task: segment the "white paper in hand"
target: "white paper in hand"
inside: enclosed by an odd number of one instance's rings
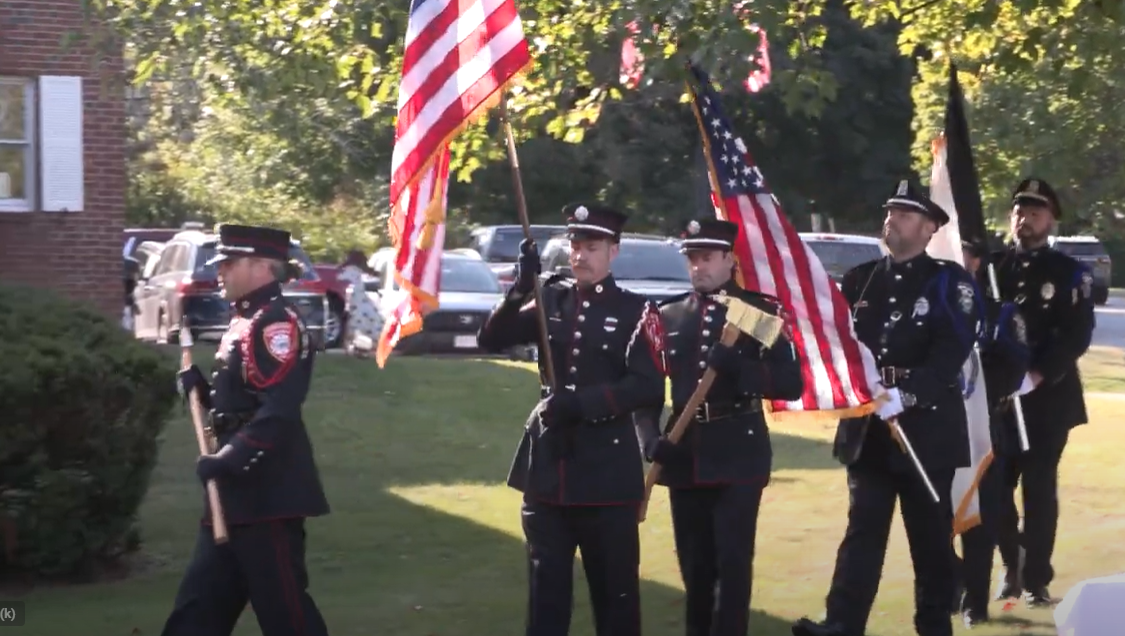
[[[1025,376],[1021,385],[1017,392],[1017,395],[1020,396],[1026,395],[1036,388],[1029,374],[1025,374]]]

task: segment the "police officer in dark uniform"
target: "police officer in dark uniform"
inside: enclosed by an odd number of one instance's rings
[[[575,549],[581,550],[598,636],[640,636],[638,505],[644,494],[643,460],[634,421],[635,410],[658,408],[665,399],[665,367],[663,333],[658,309],[644,297],[618,287],[610,271],[626,216],[602,205],[589,204],[564,207],[571,242],[569,260],[574,279],[552,276],[543,283],[542,295],[557,388],[542,387],[541,399],[529,417],[508,478],[508,484],[523,493],[522,517],[528,552],[529,576],[528,636],[562,636],[568,633],[572,607],[572,572]],[[516,282],[479,331],[478,342],[482,349],[498,353],[512,347],[541,341],[532,292],[539,269],[539,254],[533,242],[522,242]],[[540,377],[546,379],[544,355],[539,357]]]
[[[732,250],[738,231],[738,224],[712,218],[689,222],[680,248],[686,255],[695,291],[668,299],[660,307],[667,340],[673,408],[665,433],[672,428],[708,366],[716,370],[716,380],[678,445],[659,435],[657,412],[642,436],[648,459],[663,465],[658,482],[669,488],[676,549],[686,593],[686,636],[747,636],[757,519],[763,489],[769,481],[773,453],[762,408],[762,399],[799,400],[803,387],[800,364],[791,341],[784,334],[768,349],[744,334],[730,348],[719,342],[728,309],[715,298],[729,295],[771,315],[782,314],[778,299],[741,288],[732,277],[734,265]]]
[[[976,341],[981,313],[977,291],[969,273],[957,263],[932,259],[924,250],[935,231],[949,221],[949,216],[908,181],[902,181],[884,206],[887,212],[883,235],[891,256],[854,267],[844,276],[841,287],[852,308],[853,322],[858,338],[873,351],[888,398],[872,416],[840,421],[833,452],[847,467],[850,501],[847,529],[839,550],[823,623],[803,618],[792,627],[794,636],[862,636],[878,590],[896,500],[900,501],[915,572],[915,631],[921,636],[948,636],[953,633],[950,606],[955,586],[954,557],[950,540],[953,517],[950,495],[955,469],[971,465],[960,372]],[[909,457],[898,447],[887,422],[897,419],[942,501],[935,504]]]
[[[1024,601],[1033,608],[1051,605],[1048,587],[1054,574],[1051,564],[1058,518],[1057,469],[1071,429],[1088,421],[1077,361],[1089,348],[1095,323],[1091,271],[1078,261],[1048,246],[1048,240],[1061,213],[1057,194],[1043,179],[1031,178],[1023,180],[1014,191],[1010,225],[1014,245],[993,255],[1002,300],[1017,303],[1026,321],[1031,355],[1029,381],[1035,388],[1022,399],[1029,444],[1028,453],[1011,452],[1006,458],[1005,492],[998,547],[1005,567],[998,599],[1019,596],[1022,587]],[[1024,520],[1022,537],[1018,529],[1019,519],[1014,500],[1015,487],[1022,480]],[[1020,546],[1026,554],[1020,582]],[[1010,410],[1006,417],[1013,423],[1016,417]]]
[[[249,601],[264,636],[326,636],[326,625],[307,590],[308,578],[305,562],[305,519],[330,512],[314,460],[312,447],[300,412],[310,386],[314,354],[304,322],[282,294],[280,281],[286,276],[290,233],[265,227],[221,225],[215,259],[224,296],[231,301],[234,316],[216,354],[215,370],[209,383],[195,365],[178,374],[182,391],[197,390],[210,415],[210,427],[217,440],[217,453],[200,457],[195,469],[200,481],[216,480],[230,541],[217,546],[212,534],[210,512],[205,499],[204,516],[193,555],[162,633],[166,636],[228,636]]]
[[[985,320],[981,345],[981,362],[990,415],[990,428],[993,457],[981,478],[978,489],[980,516],[980,524],[961,534],[962,553],[961,572],[963,595],[957,599],[963,622],[969,628],[988,621],[989,588],[1003,492],[1004,457],[1019,452],[1018,432],[1006,415],[1013,407],[1013,397],[1021,387],[1030,359],[1025,323],[1016,304],[995,299],[987,291],[984,295]],[[977,278],[980,288],[991,289],[987,269],[980,267],[988,252],[987,247],[978,243],[963,242],[965,267]]]

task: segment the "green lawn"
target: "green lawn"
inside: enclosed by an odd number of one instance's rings
[[[476,636],[521,634],[525,602],[525,569],[516,493],[501,485],[538,383],[528,366],[494,361],[394,358],[382,372],[371,361],[322,357],[306,415],[334,513],[309,524],[309,561],[313,592],[334,636]],[[820,615],[844,521],[847,495],[843,472],[830,458],[828,425],[775,426],[776,474],[764,500],[760,523],[752,631],[755,636],[787,636],[789,622],[803,614]],[[202,503],[201,489],[192,472],[195,444],[188,420],[182,414],[168,427],[152,487],[141,513],[145,544],[134,574],[125,580],[94,585],[36,589],[25,596],[29,610],[28,626],[11,632],[40,636],[143,636],[159,634],[190,549]],[[1114,401],[1091,399],[1092,424],[1074,432],[1063,467],[1063,515],[1056,566],[1060,575],[1054,591],[1060,597],[1076,580],[1117,572],[1125,561],[1120,485],[1125,481],[1125,433],[1118,427]],[[643,533],[643,589],[645,633],[651,636],[682,635],[680,589],[665,495],[659,488]],[[881,593],[868,634],[874,636],[911,635],[912,574],[901,526],[892,539]],[[1018,610],[1004,615],[1005,624],[976,635],[1054,635],[1050,612]],[[593,634],[579,568],[574,635]],[[259,633],[249,611],[235,633],[243,636]]]
[[[1097,346],[1091,346],[1087,353],[1082,359],[1081,368],[1083,383],[1089,392],[1125,393],[1125,351],[1117,347]]]

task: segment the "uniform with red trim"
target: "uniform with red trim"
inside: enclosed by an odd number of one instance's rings
[[[523,516],[531,566],[531,603],[527,635],[554,634],[569,623],[571,571],[576,547],[583,551],[600,633],[628,636],[640,634],[638,594],[639,542],[636,506],[644,496],[643,460],[634,423],[634,412],[663,403],[665,390],[665,365],[662,328],[655,305],[642,296],[620,288],[609,273],[595,283],[583,284],[556,275],[545,280],[541,289],[558,391],[546,387],[545,356],[540,355],[541,399],[529,417],[508,477],[508,485],[524,493]],[[513,346],[539,343],[540,335],[532,291],[540,268],[537,248],[526,240],[521,246],[517,282],[481,328],[477,338],[482,349],[499,353]],[[601,241],[610,254],[616,248],[626,216],[602,205],[586,204],[565,207],[572,246]]]
[[[330,512],[301,412],[310,387],[314,356],[305,324],[282,294],[281,281],[272,279],[231,302],[233,318],[220,343],[210,383],[195,367],[180,373],[182,389],[200,391],[219,450],[198,460],[197,473],[202,481],[216,480],[229,535],[229,544],[217,546],[210,531],[210,510],[204,494],[204,517],[195,550],[163,632],[164,636],[228,635],[248,601],[252,606],[264,636],[314,636],[328,634],[323,620],[307,590],[308,577],[305,565],[305,519]],[[284,264],[288,257],[290,233],[268,228],[222,225],[216,259],[221,275],[240,258],[270,259]]]
[[[980,293],[971,275],[958,263],[934,259],[924,251],[933,232],[950,221],[948,214],[921,192],[914,182],[903,180],[884,204],[886,244],[892,255],[856,266],[844,275],[840,288],[852,310],[850,317],[858,339],[873,352],[888,400],[878,406],[876,415],[840,420],[833,453],[847,468],[850,502],[847,524],[827,598],[827,618],[821,622],[802,617],[793,628],[794,636],[845,636],[864,633],[878,589],[896,503],[900,503],[915,574],[915,630],[922,636],[952,635],[951,609],[956,585],[951,537],[953,509],[950,499],[955,469],[970,466],[970,451],[964,395],[980,382],[976,377],[963,377],[962,370],[980,336],[983,313]],[[907,455],[894,441],[887,420],[897,420],[941,500],[935,504]]]
[[[719,342],[728,308],[716,300],[721,296],[732,296],[773,316],[782,314],[777,298],[743,289],[734,281],[732,248],[738,232],[738,224],[712,218],[689,221],[681,245],[697,290],[663,301],[660,312],[665,334],[673,406],[664,431],[669,432],[708,367],[716,369],[716,380],[678,445],[659,435],[659,410],[644,420],[650,425],[641,430],[647,457],[663,466],[658,483],[669,487],[676,550],[686,591],[685,620],[689,634],[742,635],[747,634],[757,519],[762,492],[769,479],[773,453],[762,408],[762,399],[798,400],[803,390],[802,368],[790,339],[784,334],[768,349],[744,334],[729,348]]]

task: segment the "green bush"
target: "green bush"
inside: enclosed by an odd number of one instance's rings
[[[157,440],[177,401],[174,358],[136,340],[112,320],[80,304],[62,298],[43,289],[0,286],[0,446],[0,572],[42,575],[81,574],[118,557],[140,544],[134,521],[157,460]]]

